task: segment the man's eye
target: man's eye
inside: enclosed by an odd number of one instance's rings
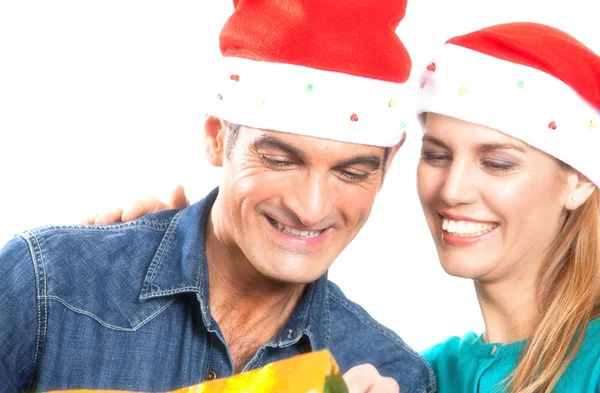
[[[261,155],[261,158],[264,163],[270,166],[280,168],[287,168],[292,167],[297,165],[298,164],[294,161],[282,159],[277,159],[269,157],[265,155]]]
[[[444,153],[428,152],[423,152],[421,155],[421,159],[433,165],[439,166],[445,164],[446,162],[451,160],[451,158],[448,154]]]
[[[345,170],[339,170],[338,172],[342,178],[348,181],[355,182],[360,182],[364,181],[368,178],[370,174],[368,173],[363,173],[359,174]]]

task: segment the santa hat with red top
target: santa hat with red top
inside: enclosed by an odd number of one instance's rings
[[[424,114],[430,112],[449,116],[493,128],[523,141],[557,158],[578,170],[600,187],[600,57],[570,35],[551,27],[533,23],[508,23],[494,26],[449,39],[421,76],[418,109],[420,120],[424,121]]]
[[[330,0],[234,0],[235,10],[220,33],[220,47],[223,59],[218,75],[214,75],[215,89],[212,94],[209,113],[234,123],[256,128],[286,132],[339,141],[378,146],[393,146],[399,142],[408,120],[401,112],[409,106],[400,102],[401,86],[409,77],[411,65],[410,57],[394,30],[405,14],[406,0],[365,0],[358,2]],[[408,119],[415,117],[408,111]]]

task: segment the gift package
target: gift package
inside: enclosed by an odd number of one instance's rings
[[[175,390],[167,393],[348,393],[348,391],[339,368],[333,357],[329,351],[325,350],[297,356],[266,365],[262,368],[238,374],[230,377],[209,381],[196,385]],[[95,390],[82,389],[65,391],[61,393],[133,393],[124,391],[108,390]],[[145,392],[149,393],[159,393],[157,392]]]

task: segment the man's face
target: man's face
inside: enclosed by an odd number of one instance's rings
[[[273,280],[291,283],[307,283],[316,280],[326,271],[341,252],[353,239],[369,217],[376,196],[382,184],[384,148],[339,142],[300,135],[241,127],[236,141],[227,158],[223,148],[219,153],[222,157],[218,164],[223,166],[224,175],[216,205],[219,212],[219,224],[228,248],[250,263],[261,274]],[[222,129],[220,138],[224,138]]]

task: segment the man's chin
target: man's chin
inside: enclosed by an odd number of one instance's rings
[[[287,263],[280,260],[276,264],[276,265],[262,272],[265,277],[278,282],[290,284],[308,284],[317,280],[326,272],[330,265],[324,266],[321,263],[318,267],[313,263],[306,261],[295,261]]]

